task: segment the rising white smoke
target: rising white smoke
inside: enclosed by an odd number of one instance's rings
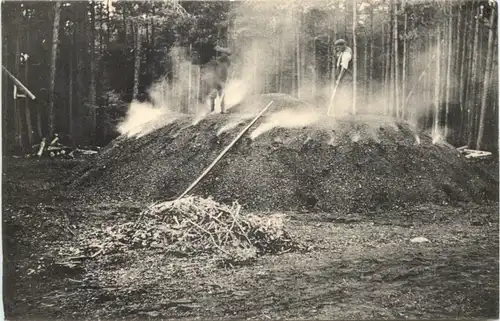
[[[258,137],[274,128],[299,128],[303,127],[310,126],[317,123],[321,120],[322,115],[313,111],[309,109],[298,110],[296,109],[286,109],[270,114],[261,125],[258,126],[250,135],[251,139],[255,140]]]
[[[121,135],[125,135],[128,137],[133,137],[140,138],[156,130],[165,126],[179,118],[180,115],[165,108],[157,107],[149,103],[142,103],[134,101],[130,105],[125,120],[119,124],[117,129]]]
[[[233,10],[229,47],[233,52],[229,79],[225,91],[226,111],[243,102],[252,106],[251,95],[263,93],[265,88],[278,92],[281,87],[290,89],[291,78],[282,75],[291,75],[297,63],[297,35],[303,26],[298,25],[298,14],[314,8],[322,10],[327,7],[328,1],[309,1],[302,4],[297,1],[291,6],[289,1],[277,0],[273,1],[247,1],[239,3]],[[170,52],[170,57],[174,63],[173,75],[169,81],[163,79],[154,84],[150,90],[151,104],[132,103],[127,118],[119,127],[120,133],[138,136],[142,133],[148,133],[170,122],[177,117],[179,112],[186,112],[192,115],[192,124],[196,125],[211,113],[208,102],[199,103],[197,98],[206,94],[193,80],[203,76],[204,71],[193,65],[187,51],[180,48],[173,48]],[[317,105],[317,110],[310,110],[279,112],[272,114],[253,134],[253,139],[275,127],[290,128],[304,126],[318,126],[318,118],[325,118],[334,85],[330,83],[320,85],[316,80],[315,69],[311,62],[314,54],[309,47],[301,47],[302,82],[298,94],[300,100]],[[408,78],[407,92],[414,88],[410,100],[403,99],[402,104],[407,104],[407,119],[416,133],[416,140],[420,140],[417,133],[419,119],[429,112],[428,108],[432,108],[432,91],[435,84],[429,83],[424,87],[422,81],[417,77],[432,59],[434,48],[429,48],[429,52],[413,58],[409,63],[409,69],[414,70],[417,75]],[[388,92],[382,91],[382,84],[374,83],[374,93],[365,101],[358,100],[356,113],[382,116],[388,113]],[[338,89],[335,99],[331,107],[333,116],[331,121],[327,122],[330,127],[336,126],[336,120],[352,117],[352,101],[348,100],[352,89],[344,87]],[[223,126],[219,127],[219,135],[236,127],[250,118],[249,114],[233,115]],[[318,21],[316,33],[323,34],[329,30],[326,21]],[[216,99],[216,112],[219,112],[220,101]],[[264,107],[255,103],[255,112]],[[312,35],[306,35],[301,41],[305,41]],[[358,90],[358,99],[362,97],[361,90]],[[429,68],[427,72],[432,72],[433,68]],[[318,96],[323,98],[318,101]]]

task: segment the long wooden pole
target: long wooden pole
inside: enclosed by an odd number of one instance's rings
[[[32,92],[28,90],[28,88],[23,85],[18,79],[7,70],[5,66],[2,65],[3,70],[7,73],[8,76],[12,79],[16,86],[18,86],[24,92],[28,95],[30,99],[35,100],[36,98]]]
[[[178,200],[182,198],[192,190],[210,171],[219,161],[248,130],[266,111],[272,105],[274,101],[271,101],[237,136],[219,155],[209,166],[183,193],[175,200]]]
[[[331,97],[328,107],[327,115],[330,116],[332,116],[332,109],[334,98],[336,94],[337,89],[339,85],[339,83],[336,83],[333,91]]]

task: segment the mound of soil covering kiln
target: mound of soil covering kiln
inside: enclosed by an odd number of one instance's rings
[[[295,128],[273,128],[253,140],[249,138],[252,131],[278,110],[313,108],[286,95],[263,95],[258,99],[233,108],[228,115],[212,114],[193,126],[193,120],[187,117],[176,120],[141,138],[118,137],[96,159],[79,168],[70,186],[73,192],[84,194],[88,201],[119,201],[130,200],[144,202],[162,201],[174,198],[185,190],[250,121],[251,117],[218,136],[219,130],[231,122],[233,116],[251,111],[254,115],[272,99],[274,104],[262,119],[257,122],[197,186],[191,193],[204,197],[211,196],[219,202],[232,202],[236,200],[247,209],[262,210],[281,210],[314,209],[326,211],[361,212],[401,207],[408,204],[498,200],[498,180],[479,168],[466,163],[465,159],[451,146],[443,143],[433,144],[429,136],[420,133],[420,144],[416,144],[416,136],[407,124],[398,124],[389,119],[373,116],[361,116],[337,121],[336,125],[326,124]]]

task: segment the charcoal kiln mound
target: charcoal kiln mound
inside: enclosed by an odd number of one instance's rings
[[[156,130],[139,138],[120,136],[108,146],[93,160],[79,168],[70,180],[70,192],[82,195],[88,202],[121,201],[154,202],[172,199],[181,194],[205,169],[269,101],[275,101],[271,107],[233,147],[191,193],[204,197],[211,196],[219,202],[232,202],[236,200],[247,209],[263,211],[311,210],[349,212],[363,212],[401,207],[411,204],[470,201],[481,202],[490,200],[498,201],[498,180],[479,168],[469,165],[453,147],[445,143],[433,144],[431,136],[414,132],[408,124],[395,122],[393,119],[368,115],[336,119],[325,117],[312,106],[286,95],[270,94],[251,99],[229,110],[228,114],[211,114],[201,119],[184,116],[174,119],[165,118],[161,127],[156,119]]]

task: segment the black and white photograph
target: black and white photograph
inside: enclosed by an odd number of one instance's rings
[[[488,0],[231,0],[218,1],[144,0],[38,1],[4,0],[1,4],[2,110],[1,254],[2,294],[0,319],[10,321],[73,320],[77,321],[204,320],[499,320],[499,137],[498,1]]]

